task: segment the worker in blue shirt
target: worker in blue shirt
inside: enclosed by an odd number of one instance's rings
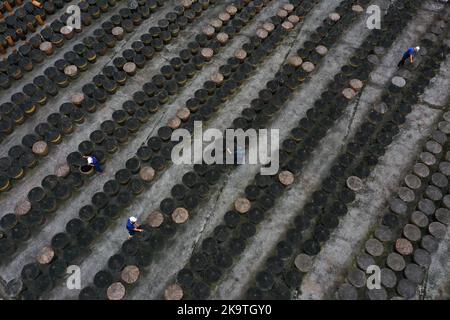
[[[403,55],[402,59],[401,60],[398,64],[398,68],[399,67],[404,65],[406,60],[409,58],[411,63],[415,62],[414,61],[414,56],[419,52],[420,48],[418,45],[417,47],[413,48],[414,47],[409,48]]]
[[[133,217],[130,217],[127,222],[126,227],[128,231],[129,235],[128,239],[130,239],[134,236],[136,232],[143,232],[143,230],[138,228],[141,225],[137,224],[137,218]]]
[[[103,170],[101,166],[99,161],[98,160],[95,156],[83,156],[83,158],[87,159],[87,164],[95,168],[95,171],[99,173],[99,174],[103,174]]]

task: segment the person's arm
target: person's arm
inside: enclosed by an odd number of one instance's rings
[[[414,61],[414,56],[412,55],[410,55],[410,62],[413,63]]]
[[[134,228],[135,226],[134,231],[138,232],[142,232],[143,230],[139,228],[140,226],[140,224],[136,223],[134,224]]]

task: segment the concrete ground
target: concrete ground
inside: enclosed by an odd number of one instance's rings
[[[448,55],[438,74],[407,118],[406,122],[369,178],[364,181],[364,189],[314,261],[313,269],[304,278],[298,299],[333,299],[337,284],[341,283],[350,263],[400,184],[421,149],[421,142],[428,137],[442,113],[447,110],[450,99],[450,58]],[[300,210],[327,175],[341,149],[353,136],[395,73],[398,60],[404,50],[420,40],[444,6],[436,0],[425,0],[423,5],[388,51],[384,54],[357,102],[350,104],[345,112],[319,144],[290,189],[280,198],[266,220],[258,226],[257,233],[248,243],[245,251],[212,292],[211,299],[240,299],[253,278],[284,233],[295,214]],[[32,261],[43,246],[48,245],[55,234],[63,231],[67,222],[78,216],[79,209],[90,202],[93,194],[102,190],[103,186],[147,140],[157,132],[213,73],[285,2],[274,0],[263,10],[179,93],[165,107],[152,117],[131,140],[108,160],[105,175],[92,177],[85,185],[83,192],[76,193],[58,209],[41,229],[37,232],[6,262],[0,265],[0,297],[7,298],[3,292],[5,283],[19,277],[22,266]],[[223,219],[224,214],[231,208],[235,199],[243,194],[245,188],[261,167],[254,165],[242,165],[227,175],[210,191],[208,200],[200,205],[195,215],[184,225],[168,248],[141,275],[134,289],[127,294],[126,299],[161,299],[166,286],[173,282],[178,271],[185,266],[194,250]],[[0,217],[13,211],[18,202],[47,175],[53,171],[94,130],[137,91],[191,40],[206,23],[224,9],[232,0],[220,1],[203,15],[132,78],[94,114],[90,114],[85,123],[78,126],[73,134],[65,137],[61,144],[52,147],[50,155],[44,159],[7,193],[0,194]],[[301,87],[267,128],[280,129],[281,142],[313,105],[351,55],[371,32],[366,26],[367,15],[362,14],[331,48],[310,80]],[[245,83],[241,89],[204,127],[225,129],[250,103],[273,77],[281,65],[300,48],[313,32],[341,1],[337,0],[321,0],[305,19]],[[104,234],[98,237],[80,262],[83,287],[91,283],[95,274],[106,266],[108,258],[118,250],[127,236],[124,224],[128,216],[133,215],[142,219],[158,207],[161,200],[170,195],[170,190],[192,166],[184,165],[172,165],[112,223]],[[0,144],[0,157],[4,156],[11,146],[19,143],[24,135],[31,131],[50,114],[58,111],[60,105],[70,99],[70,94],[79,90],[118,55],[127,48],[177,4],[178,0],[167,0],[165,6],[117,45],[113,51],[102,57],[67,88],[60,90],[59,94]],[[427,299],[450,299],[450,245],[448,232],[433,260],[428,272]],[[45,65],[40,66],[20,80],[18,88],[29,82],[73,46],[76,40],[51,56]],[[61,281],[44,299],[77,299],[79,290],[69,290]],[[78,38],[88,35],[108,17],[118,12],[126,3],[122,2],[84,31]],[[391,0],[374,0],[370,2],[386,9]],[[0,103],[7,101],[10,95],[0,92]]]

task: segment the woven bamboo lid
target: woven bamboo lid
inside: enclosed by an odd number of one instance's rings
[[[124,297],[126,293],[126,292],[125,288],[121,282],[117,282],[110,285],[107,290],[107,296],[109,300],[122,300]]]
[[[70,168],[68,164],[66,163],[57,167],[55,171],[55,175],[58,177],[62,178],[67,177],[70,172]]]
[[[48,146],[46,142],[42,140],[35,142],[32,147],[32,152],[37,155],[42,156],[44,156],[48,154]]]
[[[316,47],[315,50],[319,55],[324,56],[328,53],[328,49],[324,46],[322,45],[320,45]]]
[[[238,10],[234,5],[230,5],[226,7],[226,11],[230,16],[234,16],[237,12]]]
[[[445,208],[439,208],[435,213],[436,219],[440,222],[447,225],[450,225],[450,210],[449,210]]]
[[[291,12],[293,11],[295,7],[294,6],[293,4],[289,3],[283,5],[283,10],[284,10],[290,13]]]
[[[339,287],[338,292],[338,296],[340,300],[357,300],[358,296],[358,293],[355,287],[348,283],[344,283]]]
[[[294,25],[298,24],[300,21],[300,17],[296,15],[291,15],[288,17],[288,21]]]
[[[73,31],[73,27],[66,25],[67,26],[63,26],[60,30],[60,33],[64,36],[66,36],[70,35]]]
[[[401,88],[405,86],[406,84],[406,80],[402,77],[396,76],[392,78],[391,82],[396,86]]]
[[[181,300],[183,297],[183,291],[181,287],[177,284],[171,284],[165,289],[164,296],[165,300]]]
[[[353,99],[356,95],[356,93],[353,89],[349,88],[345,88],[342,92],[343,96],[347,99],[349,100]]]
[[[301,57],[297,56],[292,56],[288,58],[288,63],[295,67],[300,67],[302,65],[303,61]]]
[[[403,234],[408,240],[412,241],[416,241],[420,240],[421,236],[421,232],[419,228],[415,225],[411,224],[406,224],[404,228],[403,229]]]
[[[266,39],[268,37],[269,33],[267,30],[263,29],[259,29],[256,31],[256,35],[261,39]]]
[[[69,65],[64,68],[64,72],[67,76],[72,77],[73,77],[78,73],[78,69],[77,66],[73,65]]]
[[[52,50],[53,46],[51,42],[47,41],[42,42],[39,46],[39,49],[44,52],[47,53],[48,53]]]
[[[203,34],[204,34],[210,38],[211,37],[215,34],[215,28],[210,25],[205,26],[202,30]]]
[[[241,197],[236,200],[234,204],[235,209],[240,213],[246,213],[250,210],[251,206],[251,202],[246,198]]]
[[[123,35],[124,33],[124,29],[121,27],[118,26],[114,27],[111,31],[112,35],[115,37],[119,37]]]
[[[438,239],[443,239],[445,236],[447,232],[447,228],[443,223],[437,222],[432,222],[428,227],[428,229],[431,235]]]
[[[420,188],[422,184],[420,178],[419,179],[416,175],[410,174],[408,174],[404,179],[406,185],[410,188],[414,190],[416,190]]]
[[[277,12],[277,16],[282,19],[286,18],[288,16],[288,12],[286,10],[280,9]]]
[[[181,0],[181,5],[185,8],[190,8],[193,2],[192,0]]]
[[[189,217],[189,212],[184,208],[181,207],[177,208],[173,211],[172,216],[173,221],[178,224],[182,224],[186,222],[187,221]]]
[[[216,18],[211,20],[210,19],[209,23],[212,27],[216,29],[220,29],[223,25],[223,21],[219,19]]]
[[[234,54],[235,58],[236,58],[241,61],[245,60],[246,56],[247,58],[247,53],[246,51],[242,49],[237,49],[239,50],[236,50]]]
[[[230,14],[226,12],[223,12],[219,14],[218,18],[223,22],[228,22],[231,18]]]
[[[373,256],[376,257],[381,256],[384,250],[382,244],[379,240],[372,238],[368,240],[367,240],[365,244],[365,248],[367,252],[368,253]]]
[[[44,246],[39,252],[37,256],[37,260],[39,264],[47,264],[51,262],[54,257],[55,254],[53,249],[51,247],[47,246]]]
[[[296,256],[294,263],[297,269],[302,272],[309,272],[311,269],[313,264],[313,260],[311,256],[304,254],[300,254]]]
[[[268,32],[270,33],[271,32],[275,29],[275,25],[273,23],[269,22],[265,22],[263,25],[263,29],[264,29]]]
[[[438,123],[438,126],[439,130],[446,134],[450,134],[450,123],[447,121],[442,121]]]
[[[392,241],[394,238],[392,230],[389,227],[382,225],[375,230],[374,235],[376,238],[383,242]]]
[[[386,265],[394,271],[400,271],[404,269],[406,265],[404,258],[399,254],[394,252],[391,252],[388,256],[386,260]]]
[[[135,283],[138,279],[140,274],[140,271],[138,267],[134,265],[129,265],[131,266],[127,266],[122,270],[121,274],[121,278],[125,283],[130,284],[131,284]]]
[[[80,92],[75,92],[77,93],[72,94],[71,98],[71,102],[76,105],[81,105],[84,99],[84,94]]]
[[[219,33],[218,33],[216,37],[218,41],[222,44],[223,44],[227,43],[229,39],[229,35],[227,33],[221,32]]]
[[[283,185],[288,186],[292,184],[293,184],[294,180],[294,175],[289,171],[283,171],[278,175],[279,179],[279,180]]]
[[[16,206],[14,210],[14,213],[18,216],[22,216],[27,214],[31,209],[31,204],[29,200],[23,199],[24,200],[19,201]]]
[[[304,62],[302,65],[303,70],[309,73],[313,71],[315,68],[314,64],[310,62]]]
[[[350,81],[350,86],[351,86],[353,90],[358,91],[362,89],[363,87],[363,82],[361,80],[357,79],[353,79],[351,80]]]
[[[213,57],[214,53],[214,51],[210,48],[203,48],[201,51],[201,55],[207,60],[211,59]]]
[[[430,169],[425,165],[419,162],[415,164],[413,168],[413,172],[418,176],[422,178],[426,178],[428,177],[430,173]]]
[[[448,122],[450,122],[450,112],[445,112],[443,115],[443,119]]]
[[[159,211],[154,211],[148,215],[146,219],[146,223],[150,226],[154,228],[158,228],[164,222],[164,218],[163,214]]]
[[[400,187],[398,191],[399,198],[406,202],[410,202],[414,201],[415,197],[415,193],[410,188],[406,187]]]
[[[127,62],[123,65],[123,69],[127,74],[131,74],[135,72],[137,67],[135,63],[133,62]]]
[[[411,215],[410,219],[412,223],[413,223],[419,227],[426,227],[429,223],[428,217],[423,213],[420,211],[414,211]]]
[[[174,117],[170,119],[169,118],[167,125],[169,127],[174,130],[180,127],[181,123],[181,121],[178,117]]]
[[[406,239],[402,238],[396,240],[395,247],[397,251],[398,252],[403,255],[408,255],[412,254],[413,250],[413,247],[410,241]]]
[[[190,114],[190,110],[188,108],[184,107],[180,109],[179,109],[176,114],[177,117],[182,120],[185,121],[189,118]]]
[[[352,7],[352,11],[353,11],[357,13],[363,13],[364,11],[363,7],[359,5],[353,5]]]
[[[291,22],[287,21],[286,21],[282,23],[282,27],[286,30],[289,31],[293,29],[294,27],[294,26]]]
[[[154,179],[155,173],[154,169],[153,168],[148,166],[145,166],[140,169],[139,176],[143,181],[148,182],[152,181]]]
[[[215,73],[211,76],[211,81],[212,81],[217,84],[220,84],[224,81],[224,77],[221,73],[217,72]]]
[[[337,13],[332,13],[328,15],[330,16],[329,17],[331,20],[336,22],[337,21],[341,18],[339,14]]]
[[[347,278],[350,283],[354,286],[358,288],[362,288],[366,283],[365,273],[363,271],[356,268],[352,268],[349,272]]]

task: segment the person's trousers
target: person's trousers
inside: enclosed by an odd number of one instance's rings
[[[402,66],[406,63],[405,62],[408,58],[407,57],[403,57],[401,61],[398,63],[398,67]]]
[[[98,162],[96,163],[94,163],[94,165],[96,172],[103,173],[103,170]]]

